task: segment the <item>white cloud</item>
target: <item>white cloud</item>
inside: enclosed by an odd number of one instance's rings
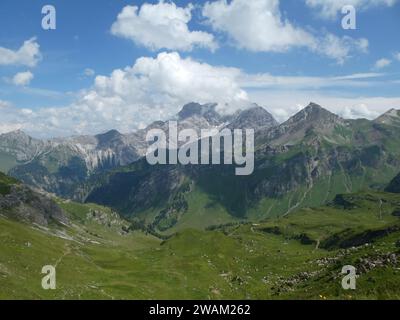
[[[0,109],[4,109],[10,106],[10,103],[6,101],[0,100]]]
[[[16,109],[12,109],[12,104],[6,101],[0,100],[0,111],[2,112],[2,116],[0,119],[0,134],[5,133],[12,131],[18,130],[22,128],[22,124],[20,123],[20,119],[16,122],[15,115]]]
[[[172,2],[165,2],[162,0],[156,4],[152,4],[144,3],[140,9],[136,6],[126,6],[118,16],[111,28],[111,34],[129,39],[136,43],[152,50],[166,49],[186,51],[190,51],[195,47],[203,47],[213,50],[217,48],[213,35],[202,31],[190,31],[188,25],[192,18],[192,11],[193,7],[190,3],[187,7],[178,7]]]
[[[343,108],[341,112],[342,117],[350,119],[356,119],[360,118],[373,119],[377,118],[381,113],[380,111],[374,110],[370,107],[367,105],[363,103],[359,103],[357,104],[353,104],[352,106]]]
[[[86,68],[83,73],[85,75],[83,76],[89,77],[93,77],[95,75],[95,71],[93,69],[87,68]]]
[[[341,38],[336,36],[332,34],[327,34],[326,36],[320,39],[319,43],[315,49],[316,51],[321,53],[332,59],[336,60],[339,64],[343,64],[353,53],[368,53],[369,42],[366,38],[354,39],[345,35]]]
[[[238,47],[257,52],[262,51],[283,52],[293,47],[306,47],[313,46],[315,42],[314,37],[307,32],[293,25],[288,21],[283,19],[280,12],[278,0],[233,0],[229,3],[224,0],[219,0],[212,2],[207,2],[203,9],[203,14],[215,30],[224,32],[228,34]]]
[[[376,61],[375,66],[376,69],[381,69],[389,66],[392,62],[391,60],[384,58],[383,58]]]
[[[226,102],[233,108],[237,108],[249,103],[246,92],[240,88],[236,80],[240,74],[240,70],[233,68],[217,67],[198,62],[190,58],[183,58],[177,53],[159,53],[156,58],[145,57],[138,59],[132,67],[114,70],[109,76],[96,76],[93,87],[82,92],[74,104],[60,108],[44,108],[27,112],[14,108],[3,117],[0,122],[18,124],[28,132],[36,136],[65,136],[77,134],[95,134],[110,129],[115,129],[125,132],[131,132],[153,121],[172,117],[180,110],[183,104],[193,101],[197,101],[201,103],[218,102],[224,107]]]
[[[356,9],[363,10],[375,7],[382,6],[386,6],[390,7],[394,5],[398,0],[306,0],[306,4],[310,7],[314,8],[318,10],[322,18],[332,19],[336,17],[337,15],[345,5],[353,5]]]
[[[234,68],[216,67],[203,63],[198,62],[190,58],[183,59],[178,53],[164,53],[159,53],[156,58],[143,57],[138,59],[134,65],[123,70],[117,69],[109,76],[97,76],[93,88],[83,96],[84,101],[95,106],[107,105],[107,102],[117,104],[129,104],[139,112],[146,110],[147,105],[151,110],[155,105],[164,110],[161,112],[173,115],[182,104],[192,100],[206,103],[211,101],[236,103],[247,99],[246,93],[242,90],[236,82],[236,77],[240,74],[240,70]],[[169,110],[172,106],[174,110]]]
[[[5,123],[5,124],[0,123],[0,134],[6,133],[18,130],[21,130],[22,126],[19,124],[9,124]]]
[[[32,67],[36,65],[41,58],[40,47],[35,38],[32,38],[26,41],[25,41],[23,45],[18,49],[14,51],[8,48],[0,47],[0,65],[22,65]]]
[[[225,0],[220,0],[212,2],[207,2],[203,9],[203,14],[214,30],[227,34],[235,46],[239,48],[255,52],[285,52],[293,48],[307,48],[311,51],[328,57],[335,60],[341,64],[355,52],[365,53],[368,48],[368,40],[363,38],[359,39],[355,39],[345,36],[341,38],[332,34],[326,33],[322,35],[315,35],[308,31],[294,25],[288,20],[283,18],[279,6],[279,0],[233,0],[229,3]]]
[[[376,79],[386,76],[381,73],[369,73],[353,74],[331,77],[279,76],[267,74],[248,74],[238,69],[211,65],[188,58],[183,58],[177,53],[162,52],[155,57],[144,57],[137,59],[133,66],[115,70],[109,76],[97,76],[92,87],[81,92],[73,104],[59,108],[20,109],[3,102],[6,112],[2,112],[0,128],[15,128],[22,129],[37,137],[66,136],[81,134],[96,134],[105,130],[116,129],[122,132],[132,132],[157,120],[165,120],[174,116],[181,108],[183,104],[193,101],[203,103],[218,102],[222,112],[233,112],[240,107],[244,107],[253,101],[265,106],[269,110],[281,121],[285,120],[311,101],[315,101],[335,112],[351,117],[360,116],[370,117],[383,112],[392,107],[400,107],[400,98],[342,98],[328,94],[331,90],[351,87],[372,86],[379,84]]]
[[[34,76],[30,71],[25,71],[27,72],[22,72],[18,73],[13,77],[11,81],[14,85],[21,86],[25,86],[29,85],[32,80],[33,80]]]
[[[286,90],[281,90],[265,91],[253,91],[249,92],[250,99],[267,108],[275,117],[278,121],[283,122],[302,108],[306,106],[312,101],[317,103],[329,110],[345,118],[349,118],[353,119],[358,118],[374,119],[385,112],[392,108],[396,109],[400,109],[400,97],[383,97],[377,96],[365,97],[361,96],[349,97],[341,96],[340,93],[334,94],[325,92],[306,90]]]
[[[394,58],[399,61],[400,61],[400,52],[396,52],[394,55]]]
[[[375,79],[385,76],[383,73],[367,73],[353,74],[342,76],[331,77],[289,76],[276,76],[269,74],[246,74],[242,73],[238,81],[241,87],[246,89],[279,89],[283,87],[287,89],[308,89],[308,90],[312,89],[335,88],[342,87],[346,88],[351,87],[367,87],[376,85]]]
[[[73,95],[73,93],[69,92],[65,92],[52,90],[39,88],[25,87],[24,87],[22,92],[31,95],[46,98],[65,98],[69,95]]]

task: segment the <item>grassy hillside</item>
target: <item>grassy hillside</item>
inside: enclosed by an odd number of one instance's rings
[[[110,209],[90,204],[82,205],[60,200],[59,204],[73,222],[70,228],[55,226],[38,228],[0,217],[0,298],[67,299],[284,299],[362,299],[367,298],[400,299],[400,276],[400,221],[398,215],[400,204],[400,195],[374,192],[338,196],[331,205],[322,208],[296,210],[284,217],[271,219],[257,224],[234,224],[212,228],[207,231],[188,229],[179,232],[168,240],[163,241],[141,232],[126,233],[128,223],[121,219]],[[341,289],[341,268],[348,263],[357,267],[359,274],[356,291],[347,292]],[[41,289],[41,267],[48,264],[57,265],[57,290],[45,291]]]
[[[390,167],[380,171],[367,169],[361,174],[348,175],[343,172],[335,173],[328,177],[319,179],[315,184],[308,186],[299,186],[295,191],[276,198],[266,197],[255,203],[246,205],[246,193],[243,189],[248,182],[242,181],[236,177],[231,181],[227,181],[215,174],[206,175],[197,183],[192,183],[189,191],[177,192],[164,207],[162,205],[150,208],[135,215],[135,217],[162,234],[172,234],[178,231],[190,228],[201,230],[210,226],[215,225],[249,221],[261,221],[267,218],[277,218],[294,212],[301,208],[318,207],[334,199],[337,194],[344,194],[367,189],[375,180],[375,185],[379,186],[384,185],[395,175],[395,171]],[[235,208],[237,214],[233,214],[229,208]],[[243,210],[247,213],[242,215],[239,210]]]
[[[369,121],[355,121],[352,126],[338,127],[328,136],[311,130],[298,144],[274,148],[263,145],[257,147],[254,173],[249,176],[235,176],[234,166],[150,166],[144,159],[128,166],[119,168],[95,181],[87,200],[96,203],[112,207],[128,218],[137,218],[161,232],[171,233],[189,227],[197,228],[207,223],[215,224],[218,219],[223,223],[241,220],[257,221],[267,218],[287,215],[300,208],[321,206],[334,199],[337,194],[360,192],[364,190],[381,190],[400,172],[399,149],[400,151],[399,128],[375,124]],[[203,212],[207,212],[205,219],[191,219],[203,216]]]

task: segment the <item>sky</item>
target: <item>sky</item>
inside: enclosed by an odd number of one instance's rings
[[[400,109],[400,0],[248,0],[176,1],[92,0],[1,0],[0,5],[0,133],[21,129],[33,136],[42,138],[101,133],[114,128],[125,133],[140,129],[157,120],[167,120],[177,113],[185,103],[194,101],[201,103],[217,102],[220,113],[231,113],[255,103],[264,106],[281,123],[313,101],[346,118],[374,118],[392,108]],[[48,17],[41,10],[47,4],[55,8],[55,29],[44,30],[41,19]],[[355,29],[344,29],[341,22],[348,12],[342,13],[343,6],[354,6],[356,21]]]

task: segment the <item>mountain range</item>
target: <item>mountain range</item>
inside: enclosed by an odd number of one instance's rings
[[[399,178],[394,179],[387,188],[389,192],[368,190],[363,192],[337,195],[332,201],[323,206],[312,208],[296,209],[284,217],[262,219],[258,222],[239,222],[209,227],[204,230],[187,228],[165,237],[138,222],[125,220],[109,208],[93,204],[82,204],[67,200],[43,196],[12,177],[0,174],[0,292],[0,299],[219,299],[310,299],[314,300],[399,299],[400,229],[400,194],[393,189],[399,187]],[[51,264],[57,270],[57,290],[43,290],[41,284],[43,266]],[[349,265],[357,269],[357,290],[349,292],[342,288],[342,268]]]
[[[146,134],[151,129],[161,129],[168,132],[168,122],[158,121],[151,124],[146,128],[130,134],[122,134],[115,130],[94,136],[78,136],[66,138],[58,138],[46,140],[41,140],[30,137],[22,131],[16,131],[0,135],[0,170],[9,173],[24,182],[43,191],[65,197],[69,197],[77,199],[85,197],[80,190],[80,186],[92,176],[121,166],[129,165],[144,156],[149,145],[146,141]],[[191,103],[184,106],[182,110],[172,119],[178,122],[180,130],[189,128],[198,131],[202,129],[219,128],[232,124],[239,128],[255,121],[256,126],[265,127],[277,125],[272,116],[262,108],[256,105],[246,111],[238,112],[234,115],[222,116],[216,110],[217,104],[202,105],[195,103]]]
[[[158,231],[171,232],[188,227],[206,227],[211,224],[221,224],[236,221],[252,221],[274,216],[284,216],[299,208],[319,206],[333,200],[337,194],[356,192],[369,189],[379,190],[385,187],[400,170],[400,128],[395,122],[381,123],[386,114],[374,121],[344,119],[313,103],[279,126],[270,121],[268,126],[259,126],[256,130],[255,172],[250,176],[236,177],[233,166],[149,166],[143,158],[130,165],[118,168],[101,176],[91,185],[92,189],[85,200],[113,207],[127,217],[139,219]],[[392,110],[388,116],[392,118]]]
[[[255,170],[251,176],[236,176],[232,165],[208,165],[194,166],[166,165],[150,166],[143,157],[147,145],[144,140],[146,129],[127,135],[112,131],[100,135],[43,141],[34,139],[19,131],[0,136],[0,164],[10,175],[0,174],[0,299],[324,299],[399,299],[400,227],[400,139],[399,112],[392,110],[373,121],[344,119],[315,104],[311,104],[283,124],[278,124],[266,110],[258,106],[229,116],[219,115],[215,105],[188,104],[175,118],[181,128],[245,128],[256,127]],[[51,264],[57,269],[57,290],[43,290],[40,284],[42,266]],[[350,292],[342,289],[342,268],[347,264],[357,269],[357,290]],[[157,122],[148,127],[168,129],[167,122]]]
[[[255,157],[255,172],[249,177],[235,177],[233,166],[226,165],[212,166],[150,166],[143,157],[148,147],[144,137],[149,129],[158,128],[168,131],[168,122],[158,121],[143,129],[131,134],[122,134],[114,130],[95,136],[81,136],[62,139],[37,140],[20,131],[0,135],[0,170],[7,171],[10,175],[39,190],[65,198],[109,206],[131,220],[139,221],[158,232],[172,232],[185,227],[204,227],[236,221],[257,220],[272,216],[285,216],[297,208],[322,205],[334,199],[337,194],[355,192],[367,189],[380,189],[387,185],[400,170],[400,113],[393,109],[372,121],[364,119],[350,120],[341,118],[313,102],[281,125],[263,108],[257,105],[231,115],[220,115],[217,111],[217,105],[191,103],[184,106],[173,120],[177,120],[180,129],[189,128],[197,130],[212,128],[254,128],[256,136]]]

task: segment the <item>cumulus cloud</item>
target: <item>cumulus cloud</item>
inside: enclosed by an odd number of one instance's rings
[[[285,52],[293,48],[307,48],[311,51],[324,55],[335,60],[339,63],[343,63],[353,52],[358,52],[365,53],[368,48],[368,40],[363,38],[359,39],[354,39],[348,36],[342,37],[338,37],[332,34],[328,33],[321,35],[316,35],[295,25],[282,17],[279,6],[279,0],[233,0],[229,3],[225,0],[219,0],[212,2],[207,2],[203,9],[203,15],[215,31],[226,33],[236,47],[255,52]]]
[[[385,112],[392,108],[396,109],[400,109],[400,97],[361,96],[347,97],[322,91],[302,90],[278,90],[266,91],[249,91],[250,99],[267,108],[279,122],[285,121],[291,116],[306,106],[312,101],[317,103],[334,113],[338,114],[344,118],[353,119],[359,118],[374,119]]]
[[[2,117],[1,122],[18,124],[28,131],[36,136],[50,135],[62,136],[87,133],[95,134],[110,129],[117,129],[123,132],[131,132],[156,120],[167,119],[175,115],[186,102],[197,101],[201,103],[218,102],[223,107],[229,104],[230,108],[238,108],[249,103],[246,92],[240,87],[236,80],[240,73],[239,69],[214,66],[196,61],[190,58],[183,58],[177,53],[168,53],[164,52],[159,54],[155,58],[145,57],[138,59],[133,66],[115,70],[108,76],[97,76],[92,87],[82,92],[75,102],[68,106],[60,108],[46,108],[35,110],[21,110],[14,108],[12,112],[7,112],[7,117]]]
[[[378,117],[381,113],[380,111],[374,110],[370,107],[367,105],[363,103],[358,103],[360,104],[356,104],[349,107],[345,107],[341,110],[341,114],[344,118],[353,119],[363,118],[370,119],[374,119]]]
[[[400,61],[400,52],[396,52],[394,55],[394,58],[399,61]]]
[[[172,2],[165,2],[162,0],[156,4],[152,4],[144,3],[140,8],[136,6],[126,6],[118,16],[111,28],[111,34],[129,39],[136,43],[152,50],[166,49],[186,51],[190,51],[195,47],[202,47],[214,50],[218,48],[213,35],[202,31],[190,31],[188,25],[192,18],[192,13],[193,7],[190,3],[187,7],[178,7]]]
[[[224,0],[220,0],[212,2],[207,2],[203,9],[203,14],[215,30],[227,33],[239,47],[253,51],[263,51],[282,52],[294,47],[301,47],[313,45],[315,40],[309,33],[293,25],[282,18],[279,8],[279,1],[275,0],[254,0],[250,1],[244,0],[234,0],[229,3]]]
[[[315,48],[316,51],[327,56],[328,57],[335,60],[340,64],[343,64],[352,54],[357,53],[368,53],[369,42],[366,38],[354,39],[348,36],[338,37],[332,34],[327,34],[325,37],[321,38],[318,44]]]
[[[6,124],[0,123],[0,134],[6,133],[14,131],[21,130],[22,126],[19,124],[10,124],[4,123]]]
[[[133,104],[139,113],[146,106],[168,106],[162,113],[175,113],[181,104],[192,100],[206,103],[210,101],[236,103],[247,99],[246,93],[242,90],[236,82],[236,78],[240,73],[240,69],[212,66],[205,63],[201,63],[190,58],[183,58],[176,52],[170,53],[162,52],[155,58],[145,57],[139,58],[133,66],[113,71],[110,76],[96,76],[94,87],[83,98],[86,102],[95,105],[106,105],[110,100],[116,104]],[[168,110],[173,106],[174,110]]]
[[[389,66],[392,62],[391,60],[384,58],[377,60],[375,64],[375,68],[377,69],[381,69]]]
[[[132,66],[115,70],[109,75],[98,75],[91,87],[79,93],[73,104],[59,108],[19,109],[4,102],[0,103],[5,109],[0,120],[2,130],[11,129],[22,129],[37,137],[62,136],[85,134],[96,134],[105,130],[116,129],[122,132],[131,132],[144,127],[157,120],[166,120],[173,117],[185,103],[196,101],[202,103],[217,102],[222,112],[231,113],[240,108],[246,107],[252,102],[256,102],[264,106],[274,114],[278,120],[284,121],[311,101],[315,101],[342,115],[350,116],[371,117],[372,113],[366,111],[371,110],[376,113],[383,113],[382,106],[387,108],[400,106],[400,98],[375,100],[371,98],[336,98],[320,92],[343,88],[376,85],[376,78],[385,77],[383,73],[366,73],[329,77],[279,76],[268,74],[249,74],[239,69],[220,66],[214,66],[188,58],[183,58],[177,53],[162,52],[155,57],[140,57]],[[364,104],[368,109],[357,107]]]
[[[33,73],[29,71],[25,71],[27,72],[22,72],[18,73],[13,77],[11,81],[14,85],[21,86],[26,86],[30,84],[34,77]]]
[[[18,119],[17,110],[7,101],[0,100],[0,111],[2,115],[0,119],[0,134],[5,133],[12,131],[18,130],[22,128],[21,119]]]
[[[41,58],[40,47],[35,38],[31,38],[23,43],[23,45],[18,49],[14,51],[8,48],[0,47],[0,65],[22,65],[32,67],[36,65]]]
[[[357,9],[363,10],[375,7],[382,6],[392,7],[398,0],[306,0],[306,3],[309,7],[317,9],[320,14],[322,18],[332,19],[336,17],[338,13],[342,10],[343,6],[348,5],[353,5]]]

